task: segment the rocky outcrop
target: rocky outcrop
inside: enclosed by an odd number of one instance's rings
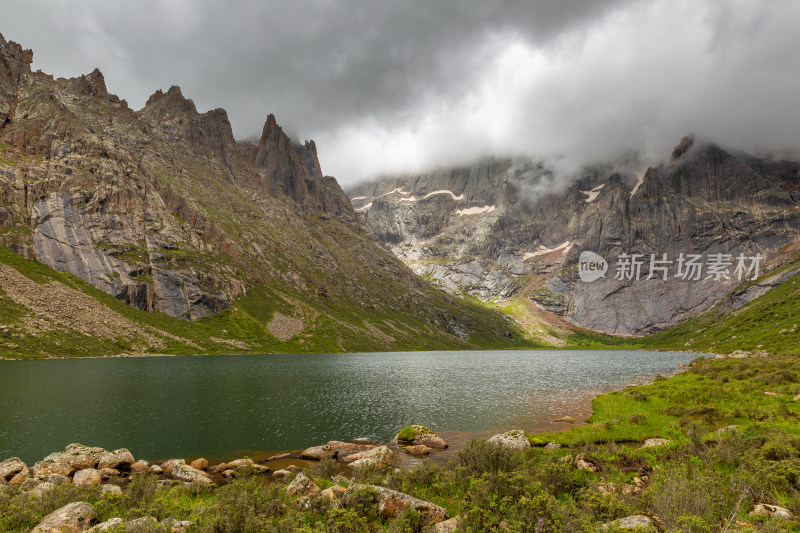
[[[105,449],[96,447],[88,447],[81,444],[69,444],[64,451],[51,454],[46,457],[41,461],[36,463],[32,468],[33,475],[37,477],[44,477],[50,474],[59,474],[65,476],[72,476],[76,471],[95,468],[100,460],[107,452]]]
[[[359,491],[371,491],[375,493],[377,501],[378,511],[381,515],[387,518],[397,518],[407,511],[413,511],[421,516],[421,524],[425,526],[449,519],[449,513],[442,507],[397,491],[378,486],[357,484],[352,484],[347,489],[343,498],[346,506]]]
[[[206,473],[202,471],[187,465],[183,459],[174,459],[167,461],[164,465],[164,472],[172,478],[176,480],[191,483],[196,482],[206,484],[211,483],[211,480]]]

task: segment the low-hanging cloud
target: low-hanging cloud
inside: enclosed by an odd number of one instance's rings
[[[135,2],[10,0],[4,3],[0,33],[35,50],[34,67],[61,76],[74,76],[98,67],[104,72],[109,89],[139,108],[153,90],[179,84],[200,109],[225,107],[239,139],[259,132],[267,113],[274,113],[287,129],[316,140],[324,171],[345,184],[386,173],[412,171],[473,160],[487,154],[532,156],[568,173],[590,162],[608,160],[634,148],[653,161],[667,154],[682,135],[689,132],[757,152],[800,147],[800,37],[794,28],[800,17],[800,3],[789,0],[762,2],[743,0],[605,0],[407,1],[309,0],[302,2],[139,1]]]

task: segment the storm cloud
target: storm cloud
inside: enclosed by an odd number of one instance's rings
[[[315,138],[324,170],[344,184],[379,175],[465,162],[487,155],[525,155],[546,160],[566,172],[634,149],[655,163],[687,132],[760,153],[798,150],[800,146],[800,49],[800,3],[790,0],[656,0],[652,1],[596,0],[471,0],[403,1],[311,0],[288,2],[146,1],[141,2],[5,0],[0,32],[34,51],[34,67],[57,76],[73,77],[97,67],[104,72],[109,89],[139,109],[151,93],[177,83],[201,110],[225,107],[238,139],[258,134],[268,112],[299,140]]]

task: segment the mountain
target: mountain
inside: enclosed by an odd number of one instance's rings
[[[498,314],[443,293],[418,277],[386,249],[364,225],[334,178],[322,174],[314,142],[294,143],[269,114],[258,142],[236,142],[225,111],[219,108],[201,114],[178,87],[156,91],[141,110],[131,110],[126,101],[108,92],[100,70],[69,80],[31,71],[32,52],[0,36],[0,243],[26,260],[38,261],[54,269],[45,271],[3,253],[0,298],[20,309],[4,350],[18,354],[20,343],[9,338],[31,332],[25,323],[40,315],[44,303],[25,300],[63,297],[64,312],[75,294],[54,289],[54,282],[88,296],[134,321],[159,327],[147,314],[166,315],[164,328],[145,334],[131,327],[118,333],[121,346],[136,351],[164,350],[164,342],[146,340],[150,334],[171,344],[177,331],[185,332],[176,351],[325,351],[511,345],[522,340],[516,327]],[[42,329],[80,331],[53,312]],[[19,291],[17,273],[45,283],[39,296],[30,294],[36,284]],[[94,292],[91,286],[144,313],[131,315]]]
[[[497,305],[515,315],[530,332],[543,338],[550,333],[567,333],[575,327],[619,335],[641,335],[672,327],[712,308],[743,282],[756,275],[755,262],[761,274],[789,262],[800,245],[800,162],[760,158],[687,136],[673,151],[668,161],[637,173],[629,171],[637,161],[623,160],[588,168],[568,182],[555,175],[546,164],[525,159],[485,159],[476,164],[412,175],[389,176],[348,189],[353,205],[373,232],[416,272],[454,294],[467,294]],[[605,275],[589,282],[583,280],[577,264],[584,251],[606,263]],[[684,267],[693,254],[703,270],[699,274]],[[756,297],[752,294],[743,294],[740,305]],[[642,265],[628,270],[626,263]]]

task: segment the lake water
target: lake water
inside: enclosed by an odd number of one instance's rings
[[[329,441],[365,437],[388,441],[403,426],[418,422],[444,434],[482,435],[495,430],[517,427],[531,431],[560,429],[550,421],[564,415],[587,417],[589,399],[596,393],[624,386],[653,376],[673,372],[700,354],[614,350],[523,350],[293,355],[251,355],[0,361],[0,460],[17,455],[29,464],[74,442],[111,449],[128,447],[136,457],[154,460],[172,457],[222,459],[263,451],[293,450]]]

